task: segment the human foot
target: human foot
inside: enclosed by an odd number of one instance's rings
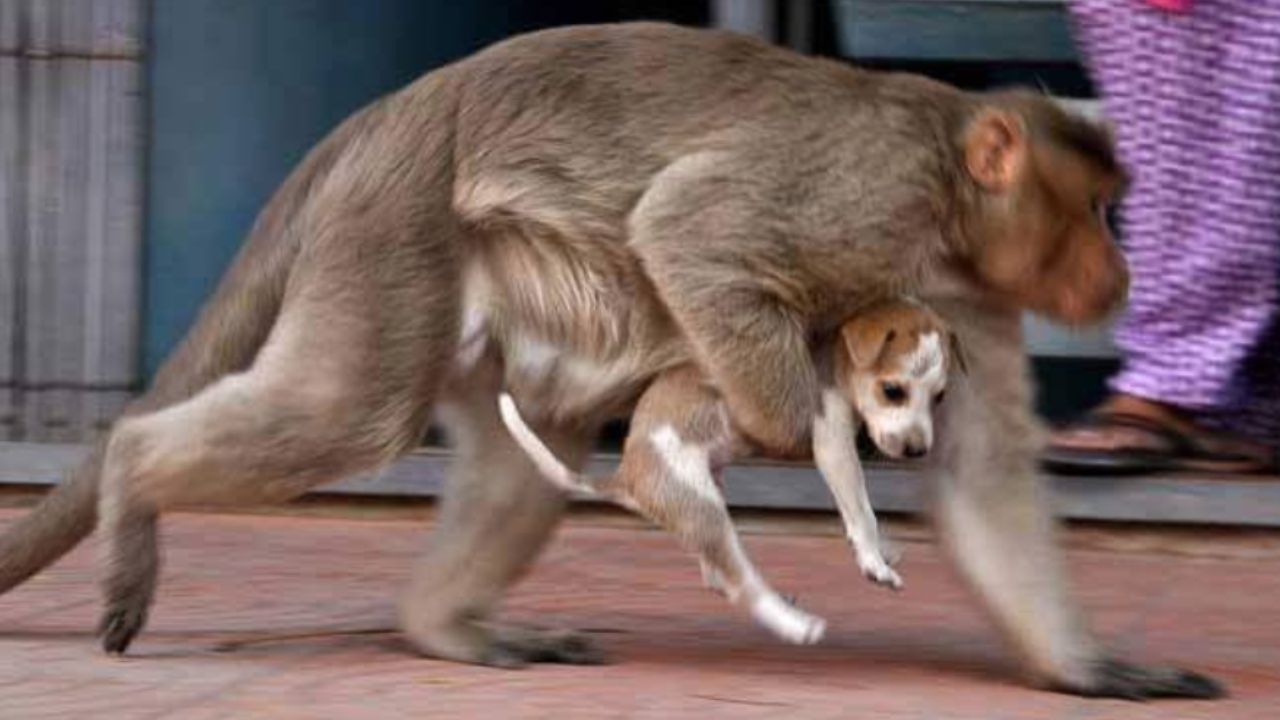
[[[1113,396],[1081,419],[1055,432],[1042,459],[1047,469],[1065,474],[1138,474],[1164,471],[1185,470],[1245,474],[1266,472],[1276,469],[1276,459],[1271,451],[1263,445],[1225,434],[1212,432],[1199,425],[1184,412],[1172,406],[1120,393]]]

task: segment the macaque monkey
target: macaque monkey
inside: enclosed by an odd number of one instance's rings
[[[432,545],[419,562],[401,605],[402,630],[422,654],[508,667],[538,660],[595,662],[599,652],[576,634],[509,629],[491,621],[497,603],[543,548],[563,509],[563,495],[543,479],[502,427],[496,398],[505,386],[549,448],[569,463],[582,460],[602,422],[628,413],[640,391],[662,370],[694,361],[723,394],[734,421],[753,442],[781,453],[805,447],[821,401],[808,343],[873,301],[914,294],[939,312],[969,351],[969,375],[953,378],[934,451],[939,520],[962,570],[1006,633],[1032,681],[1064,691],[1107,696],[1214,696],[1219,685],[1202,675],[1111,660],[1089,637],[1070,600],[1034,460],[1039,444],[1019,331],[1019,313],[1028,309],[1069,325],[1096,322],[1117,307],[1126,293],[1126,267],[1101,217],[1123,177],[1104,133],[1024,91],[971,94],[917,76],[864,71],[727,33],[640,23],[555,29],[512,38],[425,76],[354,114],[309,153],[264,208],[241,252],[189,333],[142,396],[72,477],[0,539],[0,589],[10,588],[53,561],[98,526],[105,546],[103,645],[122,653],[142,627],[156,587],[158,515],[178,504],[284,501],[317,485],[388,464],[414,447],[435,412],[450,430],[458,458]]]

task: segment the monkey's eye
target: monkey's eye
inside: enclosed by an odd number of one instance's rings
[[[881,384],[881,391],[884,397],[889,403],[897,405],[905,403],[908,397],[908,391],[903,385],[893,382],[885,382]]]
[[[940,391],[934,395],[933,400],[934,405],[937,405],[941,403],[945,397],[947,391],[943,390],[944,391]]]

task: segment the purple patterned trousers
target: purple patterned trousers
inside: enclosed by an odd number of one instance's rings
[[[1170,12],[1136,0],[1076,0],[1071,5],[1077,38],[1116,130],[1119,152],[1134,181],[1122,209],[1121,238],[1134,275],[1129,306],[1115,337],[1124,359],[1123,369],[1111,382],[1113,390],[1183,407],[1216,424],[1280,445],[1280,0],[1194,0],[1188,13]]]

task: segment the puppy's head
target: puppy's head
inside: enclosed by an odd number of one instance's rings
[[[880,450],[892,458],[923,456],[931,449],[934,437],[932,410],[942,398],[951,364],[961,362],[953,338],[942,320],[926,307],[903,299],[876,305],[842,325],[836,366],[845,392],[867,425],[870,436]]]

